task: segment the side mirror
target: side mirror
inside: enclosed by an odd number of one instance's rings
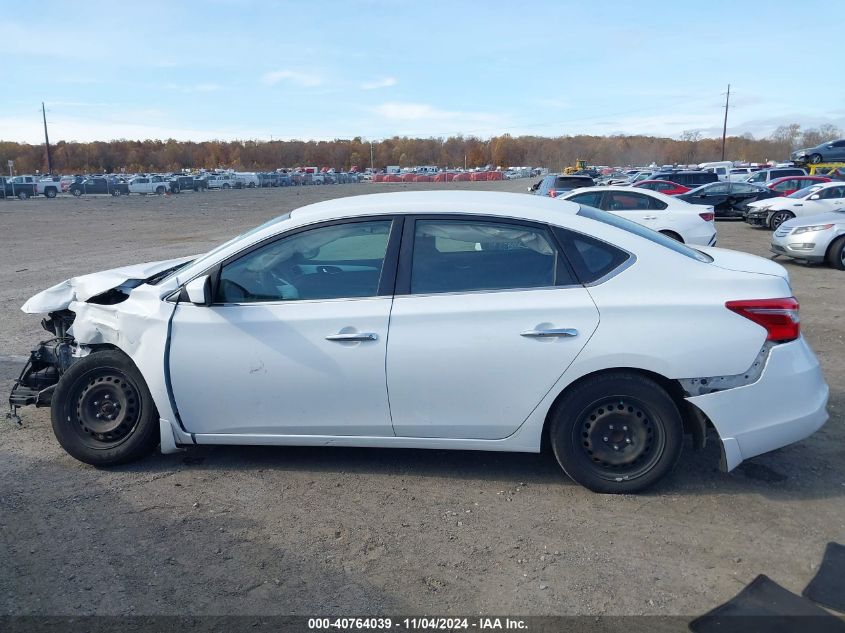
[[[194,279],[186,284],[184,288],[190,302],[195,305],[200,306],[207,306],[211,304],[211,285],[209,275],[205,275]]]
[[[812,200],[816,200],[820,199],[820,194],[812,194],[809,199]]]

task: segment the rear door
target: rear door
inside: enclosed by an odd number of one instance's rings
[[[507,219],[465,215],[461,216],[420,216],[406,219],[387,350],[387,383],[393,427],[397,436],[478,439],[501,439],[515,432],[577,356],[597,327],[599,314],[586,289],[576,281],[546,226]]]
[[[628,191],[611,191],[606,192],[603,202],[604,209],[648,227],[657,230],[658,227],[663,225],[667,213],[666,209],[667,205],[661,201],[646,194]]]

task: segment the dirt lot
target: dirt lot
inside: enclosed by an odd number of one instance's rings
[[[567,481],[549,455],[306,448],[197,448],[179,455],[156,456],[126,467],[101,471],[74,461],[56,445],[46,410],[25,409],[22,429],[0,419],[0,614],[357,614],[394,613],[463,614],[699,614],[728,599],[761,572],[798,593],[813,576],[827,541],[845,541],[845,357],[843,353],[845,272],[787,263],[802,310],[804,332],[821,358],[831,390],[830,423],[807,441],[752,460],[728,476],[717,471],[718,451],[713,443],[702,453],[685,452],[675,473],[651,493],[637,496],[597,496]],[[31,294],[75,274],[200,252],[274,215],[320,199],[410,186],[365,184],[155,197],[61,199],[0,202],[0,395],[3,401],[29,347],[44,336],[37,319],[17,309]],[[719,244],[767,256],[768,234],[739,223],[719,223]],[[460,183],[468,188],[525,191],[527,180],[497,183]]]

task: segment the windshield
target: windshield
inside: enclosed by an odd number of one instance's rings
[[[290,213],[286,213],[272,219],[237,236],[219,245],[196,259],[186,263],[185,266],[181,265],[175,270],[168,271],[167,278],[171,277],[179,272],[189,265],[200,264],[209,261],[217,254],[232,244],[238,241],[246,238],[268,227],[286,220],[290,217]],[[164,281],[164,277],[156,282]]]
[[[798,190],[787,196],[787,198],[801,199],[806,197],[817,191],[822,188],[820,185],[816,184],[815,185],[811,185]]]
[[[658,232],[631,221],[593,207],[581,205],[578,215],[604,223],[626,231],[665,247],[677,253],[704,263],[709,263],[713,261],[712,257],[689,247],[677,241]]]

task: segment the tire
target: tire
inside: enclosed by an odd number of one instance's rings
[[[21,200],[27,200],[30,196],[29,192],[25,191],[21,191],[17,193],[17,197]]]
[[[160,186],[156,188],[155,193],[160,196],[164,194],[165,192],[165,187],[161,186]]]
[[[769,227],[773,230],[777,230],[781,224],[795,217],[791,212],[787,211],[775,211],[769,220]]]
[[[230,189],[230,185],[227,183],[222,185],[222,189],[226,190],[229,189]]]
[[[248,188],[255,188],[255,184],[252,182],[251,181],[248,185]]]
[[[44,191],[45,198],[46,197],[52,199],[57,197],[57,190],[54,188],[49,188]]]
[[[644,376],[632,372],[620,371],[587,378],[561,398],[552,414],[549,437],[555,455],[564,472],[574,481],[597,493],[634,493],[644,490],[664,477],[678,463],[683,441],[683,428],[681,416],[673,400],[659,384]]]
[[[659,232],[666,236],[683,244],[684,242],[683,238],[678,234],[672,231],[664,230]]]
[[[817,153],[813,153],[809,158],[809,162],[813,164],[818,164],[823,162],[823,156]]]
[[[60,445],[73,457],[82,462],[96,466],[111,466],[136,460],[149,454],[159,442],[159,430],[158,413],[142,375],[126,355],[116,350],[105,350],[92,353],[72,364],[59,381],[52,396],[51,415],[53,431]]]
[[[121,192],[122,193],[119,189],[114,189],[110,192],[113,197],[117,197],[121,196]]]
[[[832,242],[827,253],[827,263],[833,268],[840,270],[845,270],[845,236],[841,236]]]

